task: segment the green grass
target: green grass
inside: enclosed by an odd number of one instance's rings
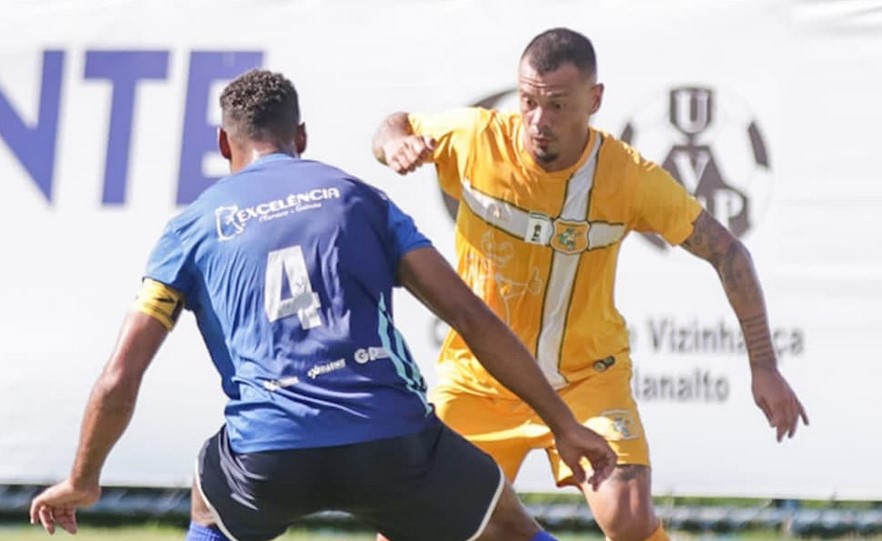
[[[58,532],[51,538],[39,528],[8,524],[0,524],[0,538],[4,541],[15,541],[58,540],[68,538],[72,541],[183,541],[185,533],[183,529],[167,526],[148,525],[136,527],[104,527],[84,526],[75,537],[68,536],[65,532]],[[303,541],[320,539],[326,541],[371,541],[375,539],[372,533],[364,531],[348,532],[324,528],[308,530],[293,530],[280,539],[284,541]],[[676,541],[777,541],[785,538],[780,533],[764,531],[749,531],[732,534],[718,535],[698,533],[672,532],[672,538]],[[556,533],[559,541],[602,541],[603,537],[594,533]],[[837,539],[859,539],[869,541],[882,541],[882,536],[862,538],[854,535]],[[798,541],[806,541],[810,538],[799,538]]]
[[[56,540],[68,538],[72,541],[109,541],[113,540],[126,541],[182,541],[185,534],[184,530],[178,528],[153,526],[112,528],[104,527],[83,527],[76,536],[68,536],[66,532],[57,532],[51,538],[38,527],[25,527],[21,526],[7,527],[0,526],[0,538],[4,541],[19,541]],[[303,541],[319,539],[329,541],[374,541],[375,537],[372,533],[364,531],[358,532],[349,532],[327,529],[315,529],[311,530],[293,530],[280,539],[287,541]],[[602,541],[602,536],[592,534],[560,536],[561,541]]]
[[[72,541],[108,541],[116,539],[123,541],[157,541],[174,540],[181,541],[184,536],[181,529],[166,527],[141,527],[107,528],[83,527],[76,536],[69,536],[65,531],[58,531],[50,538],[40,527],[15,527],[6,525],[6,527],[0,526],[0,537],[5,541],[18,541],[58,539],[68,538]]]

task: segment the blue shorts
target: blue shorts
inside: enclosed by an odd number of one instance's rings
[[[439,422],[431,428],[417,434],[342,446],[237,454],[231,448],[224,428],[206,442],[199,455],[197,466],[198,487],[223,532],[234,541],[263,541],[277,538],[300,517],[323,510],[342,510],[367,523],[392,541],[464,541],[474,537],[483,530],[501,494],[505,481],[500,469],[490,457]]]

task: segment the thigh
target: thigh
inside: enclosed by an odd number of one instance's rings
[[[561,396],[581,422],[604,437],[616,453],[620,465],[629,464],[649,466],[649,450],[636,402],[633,397],[631,387],[631,360],[625,353],[615,357],[615,363],[594,375],[561,390]],[[558,485],[573,484],[571,471],[561,460],[553,446],[546,450]]]
[[[513,481],[527,453],[535,447],[535,436],[525,429],[527,420],[534,414],[522,401],[504,400],[467,393],[451,387],[438,387],[432,394],[432,400],[438,417],[452,429],[492,457],[502,469],[507,478]]]
[[[310,490],[311,480],[318,464],[316,450],[290,451],[236,455],[231,448],[224,428],[207,441],[201,451],[197,462],[196,485],[202,499],[214,517],[216,524],[229,538],[239,541],[261,541],[273,539],[284,533],[293,520],[316,510],[320,502],[320,492]]]
[[[353,446],[348,457],[340,458],[348,471],[348,482],[334,485],[349,500],[356,498],[361,501],[343,501],[341,507],[373,526],[390,541],[424,540],[429,541],[462,541],[472,538],[485,527],[502,493],[505,481],[499,468],[488,455],[439,422],[437,427],[410,437],[397,438]]]

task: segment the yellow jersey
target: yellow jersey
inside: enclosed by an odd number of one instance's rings
[[[616,266],[621,243],[630,231],[657,233],[673,246],[682,242],[692,233],[693,223],[701,211],[701,206],[667,171],[640,156],[633,148],[605,133],[589,127],[589,141],[579,161],[567,170],[548,172],[539,167],[523,145],[522,134],[524,128],[519,114],[469,108],[437,114],[412,114],[408,117],[414,133],[435,138],[436,144],[433,156],[442,189],[460,202],[456,223],[457,270],[462,279],[520,338],[534,356],[551,384],[559,388],[594,373],[594,362],[629,350],[626,323],[614,305]],[[438,368],[440,381],[477,393],[514,397],[484,370],[457,332],[451,331],[442,346]]]

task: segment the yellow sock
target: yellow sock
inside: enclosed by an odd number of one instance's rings
[[[644,541],[670,541],[670,539],[660,521],[657,529]]]

